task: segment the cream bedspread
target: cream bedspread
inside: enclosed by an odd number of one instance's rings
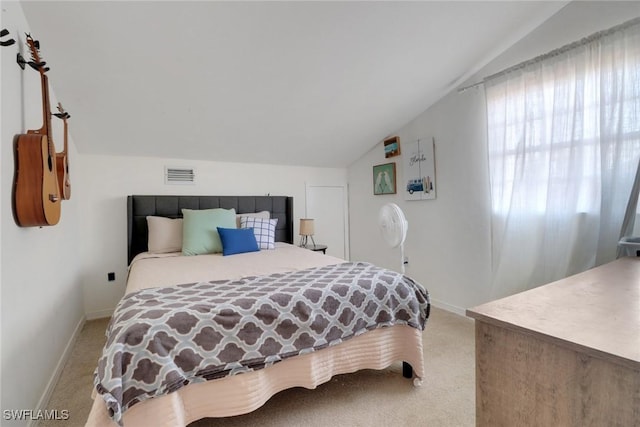
[[[264,250],[257,252],[244,253],[226,257],[221,254],[215,254],[192,256],[183,256],[179,253],[159,254],[142,253],[135,257],[131,264],[127,285],[126,294],[140,289],[163,286],[170,286],[187,283],[232,279],[238,279],[243,277],[258,276],[342,263],[345,260],[277,241],[275,250]]]

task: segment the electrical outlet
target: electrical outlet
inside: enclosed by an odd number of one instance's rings
[[[107,276],[108,276],[108,281],[115,281],[115,273],[113,272],[109,272]]]

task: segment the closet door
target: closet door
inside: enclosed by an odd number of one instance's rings
[[[348,259],[349,254],[348,243],[348,220],[347,197],[347,189],[346,185],[318,185],[306,184],[306,218],[314,218],[314,223],[315,233],[313,237],[316,244],[323,244],[328,246],[326,253],[339,258]]]

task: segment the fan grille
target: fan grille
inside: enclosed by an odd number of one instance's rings
[[[408,224],[402,211],[396,204],[391,203],[383,206],[380,212],[379,219],[380,228],[384,239],[391,247],[397,247],[403,244],[407,233]]]

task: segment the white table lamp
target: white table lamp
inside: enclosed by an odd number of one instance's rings
[[[299,233],[301,237],[300,244],[301,247],[307,247],[307,240],[310,236],[314,246],[316,246],[315,242],[313,238],[314,230],[314,219],[300,219]]]

